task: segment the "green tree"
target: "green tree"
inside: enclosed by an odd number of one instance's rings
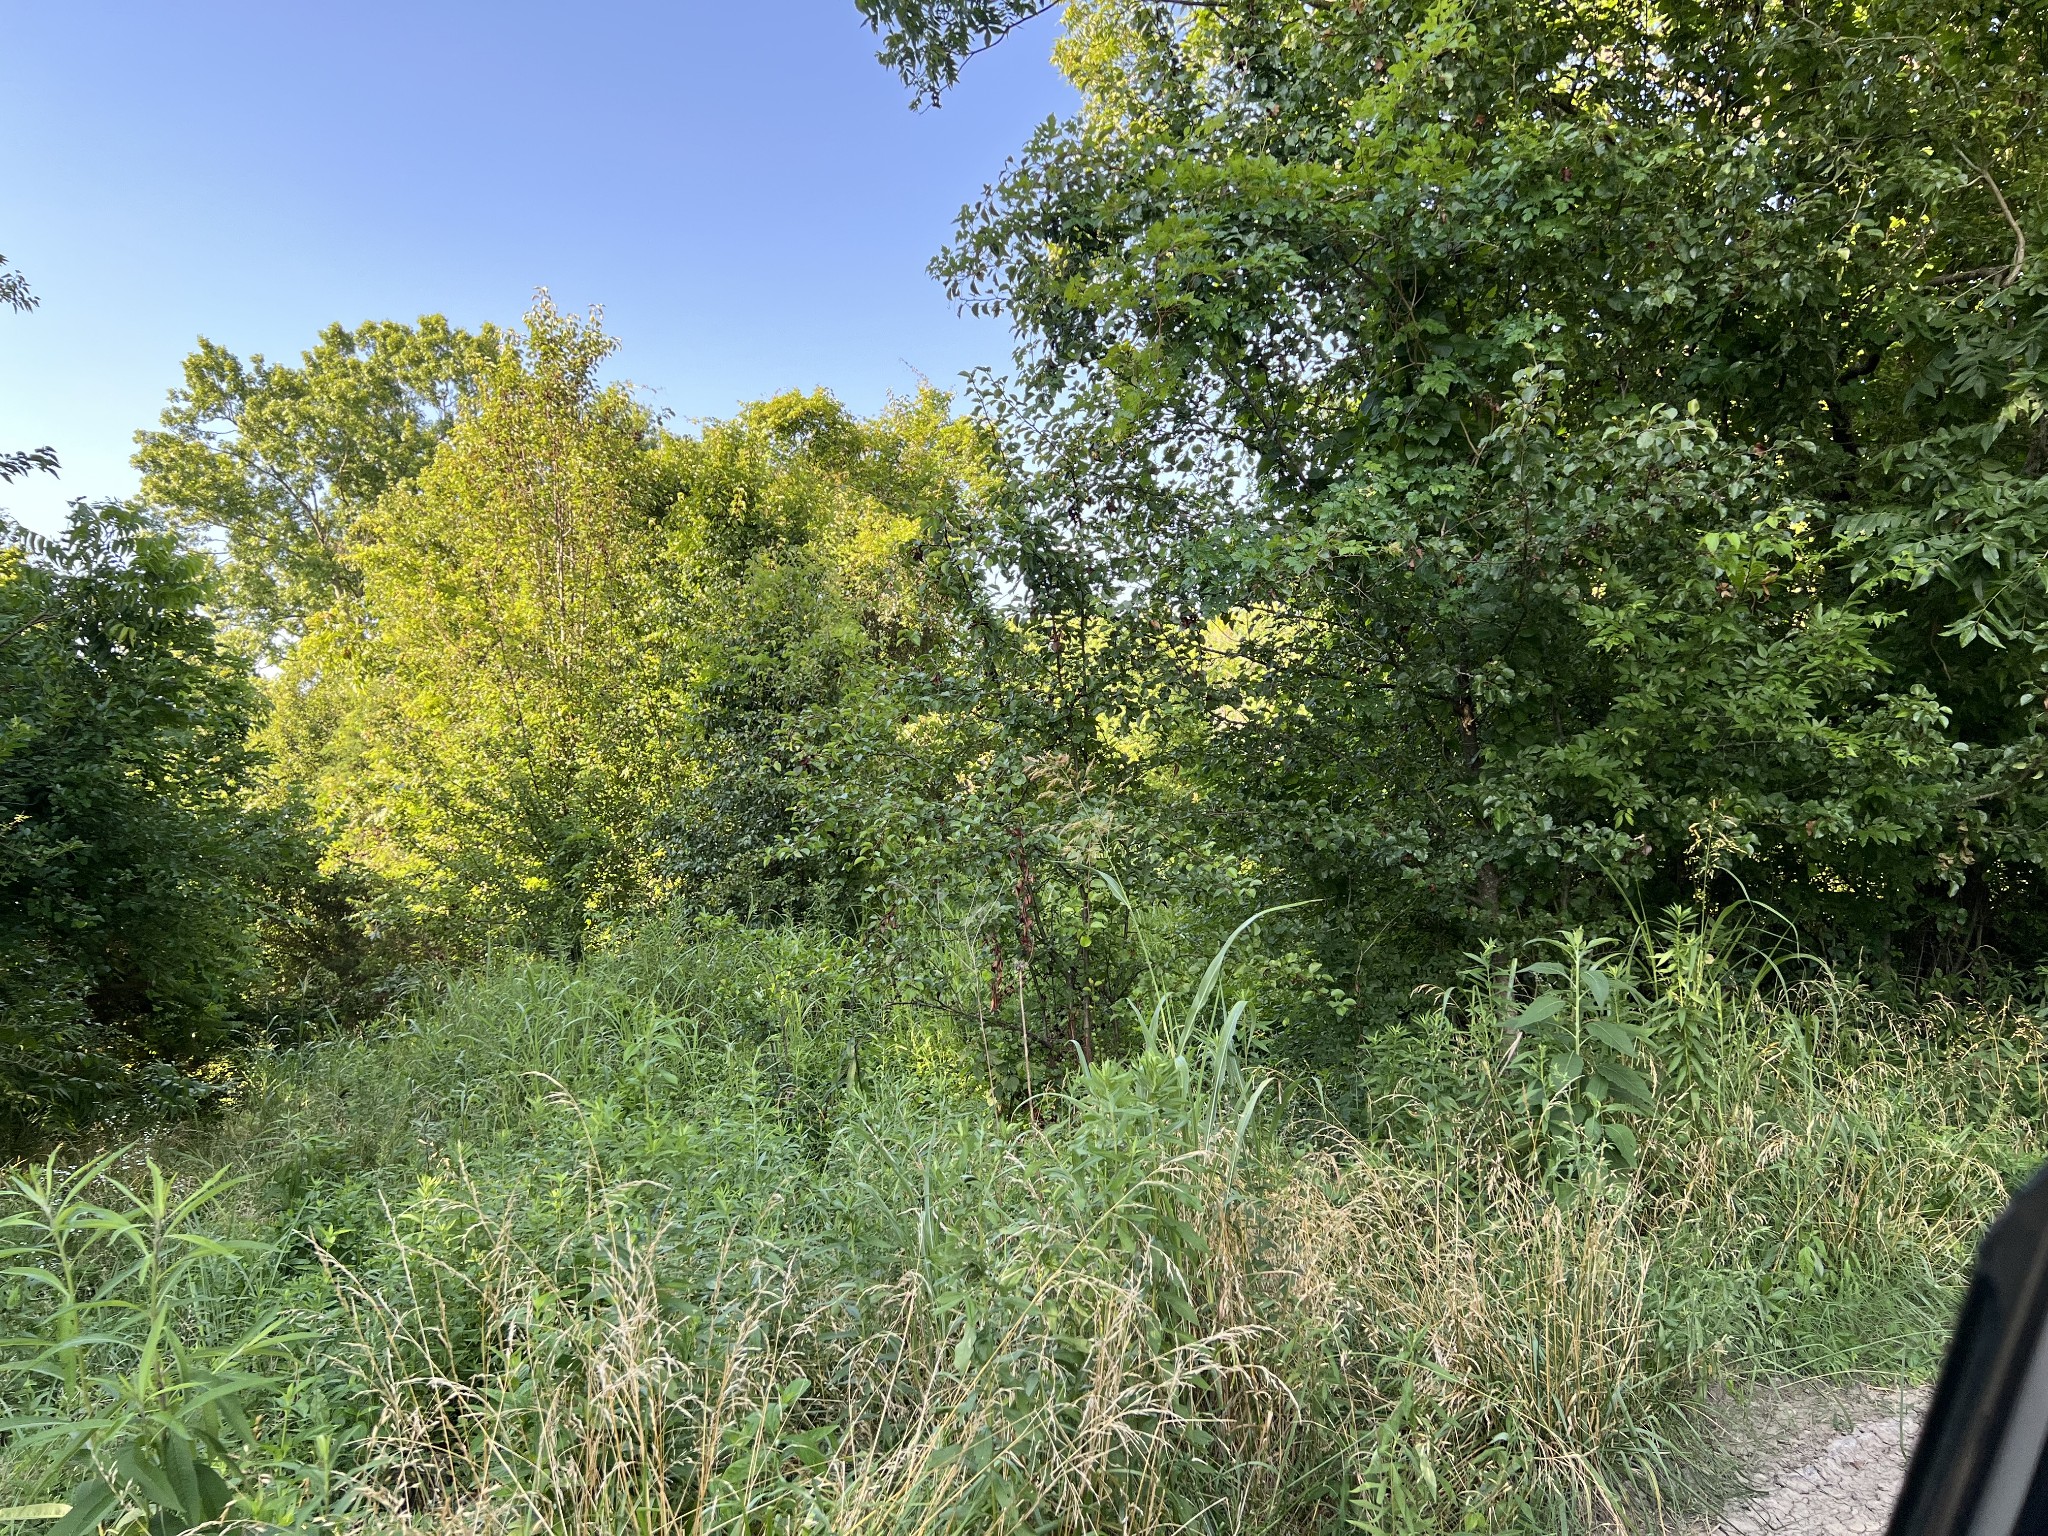
[[[408,918],[458,950],[489,939],[576,946],[594,914],[643,902],[651,879],[639,833],[672,774],[664,658],[651,629],[660,612],[652,577],[657,513],[647,472],[654,424],[621,388],[600,386],[595,372],[614,344],[597,328],[541,303],[522,337],[505,339],[437,452],[356,521],[337,563],[360,574],[360,595],[323,613],[287,663],[271,738],[280,760],[311,783],[316,812],[335,832],[341,857],[383,878]]]
[[[594,924],[679,897],[699,906],[766,915],[829,900],[837,845],[810,835],[798,805],[832,735],[877,674],[953,665],[957,606],[938,577],[948,528],[976,518],[987,472],[981,434],[931,391],[864,422],[822,393],[781,395],[687,436],[672,434],[597,372],[614,345],[595,323],[561,315],[543,301],[501,352],[429,464],[356,522],[343,557],[361,576],[360,596],[322,615],[284,662],[266,741],[289,780],[309,785],[314,815],[331,833],[330,872],[359,871],[377,882],[375,923],[396,922],[444,953],[494,941],[577,950]]]
[[[410,326],[390,321],[328,327],[296,367],[253,356],[246,362],[204,337],[184,364],[184,387],[173,391],[159,430],[137,433],[142,500],[163,512],[173,527],[223,541],[229,611],[273,656],[301,636],[310,617],[357,597],[362,582],[348,555],[350,531],[379,498],[420,474],[499,349],[499,337],[492,326],[471,334],[432,314]]]
[[[2001,3],[1534,4],[1532,0],[1381,0],[1182,6],[1147,0],[1074,0],[1058,55],[1084,98],[964,220],[941,269],[963,304],[1008,314],[1023,337],[1016,379],[983,397],[1037,480],[1004,558],[1043,608],[1099,612],[1125,639],[1102,669],[1171,743],[1224,826],[1333,897],[1496,922],[1568,909],[1617,877],[1644,899],[1749,888],[1858,943],[1917,929],[1927,941],[2039,947],[2048,611],[2048,270],[2041,261],[2043,13]],[[890,56],[928,86],[1030,7],[866,6],[891,32]]]
[[[850,876],[867,829],[848,825],[845,839],[823,834],[822,798],[860,792],[842,777],[841,738],[873,725],[892,738],[907,716],[907,696],[945,691],[969,659],[971,619],[959,556],[985,519],[993,469],[978,427],[952,416],[948,398],[928,388],[869,420],[858,419],[824,392],[778,396],[665,445],[663,471],[676,487],[667,517],[663,566],[683,684],[681,726],[690,767],[668,820],[668,865],[681,891],[706,904],[751,912],[857,908],[861,881]]]
[[[223,647],[208,613],[209,562],[133,509],[76,503],[65,536],[49,540],[0,520],[0,1115],[17,1127],[32,1115],[80,1114],[123,1072],[157,1060],[189,1064],[219,1045],[236,1021],[240,989],[250,970],[254,846],[237,797],[250,768],[245,742],[257,701],[244,658]]]

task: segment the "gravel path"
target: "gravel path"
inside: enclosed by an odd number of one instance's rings
[[[1919,1424],[1926,1394],[1898,1395],[1874,1391],[1804,1399],[1791,1397],[1760,1406],[1752,1431],[1756,1450],[1748,1492],[1731,1502],[1716,1521],[1698,1527],[1703,1536],[1879,1536],[1885,1528]]]

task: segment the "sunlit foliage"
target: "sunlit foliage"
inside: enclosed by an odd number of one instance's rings
[[[1372,929],[1385,917],[1481,932],[1602,901],[1764,892],[1847,951],[1905,945],[1921,964],[1989,942],[2039,953],[2048,504],[2039,11],[2001,4],[1538,4],[1499,0],[1179,6],[1145,0],[1069,4],[1057,52],[1084,101],[969,212],[940,268],[960,302],[1018,326],[1020,367],[981,401],[1035,477],[1008,561],[1044,608],[1119,622],[1126,638],[1102,671],[1155,713],[1250,848]],[[929,87],[1029,7],[875,6],[893,58]],[[1212,617],[1235,630],[1229,678],[1192,642]]]

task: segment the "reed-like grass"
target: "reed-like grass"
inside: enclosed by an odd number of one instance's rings
[[[911,1010],[850,945],[806,932],[656,930],[578,969],[530,959],[491,967],[376,1039],[341,1041],[253,1063],[241,1101],[216,1124],[98,1166],[25,1170],[4,1214],[11,1275],[0,1298],[0,1409],[22,1424],[0,1455],[0,1505],[55,1499],[99,1475],[124,1509],[149,1505],[119,1458],[143,1434],[218,1472],[237,1516],[281,1525],[461,1532],[1450,1531],[1650,1527],[1691,1494],[1710,1388],[1733,1379],[1825,1374],[1924,1375],[1932,1366],[1974,1234],[2042,1151],[2043,1050],[2030,1013],[1934,1005],[1903,1015],[1842,984],[1787,984],[1710,958],[1727,940],[1680,919],[1627,954],[1573,936],[1513,964],[1488,956],[1409,1024],[1365,1042],[1356,1074],[1315,1083],[1260,1071],[1256,1019],[1226,1005],[1228,967],[1174,983],[1133,1023],[1141,1054],[1075,1070],[1035,1117],[1001,1115],[977,1085],[978,1044]],[[45,1188],[95,1212],[105,1246],[64,1270]],[[146,1338],[161,1340],[148,1425],[116,1411]],[[158,1251],[200,1255],[171,1286],[117,1260],[147,1228]],[[246,1431],[184,1408],[229,1367]],[[162,1187],[133,1178],[146,1158],[188,1173]],[[102,1340],[77,1323],[93,1307],[127,1321]],[[85,1430],[68,1441],[36,1436],[68,1412]]]

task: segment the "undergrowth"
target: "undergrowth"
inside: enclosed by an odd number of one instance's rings
[[[1688,1498],[1711,1386],[1755,1377],[1929,1372],[1976,1232],[2042,1152],[2043,1040],[2030,1010],[1931,1005],[1905,1015],[1844,984],[1741,972],[1730,933],[1678,913],[1628,948],[1571,933],[1528,955],[1484,954],[1405,1025],[1374,1035],[1350,1077],[1307,1080],[1262,1069],[1258,1018],[1231,994],[1227,953],[1196,979],[1157,978],[1126,1059],[1088,1062],[1022,1107],[994,1101],[979,1042],[947,1015],[907,1007],[857,945],[812,931],[658,924],[577,967],[532,958],[497,962],[375,1036],[337,1039],[251,1060],[236,1103],[204,1128],[94,1159],[17,1166],[0,1212],[0,1500],[71,1533],[142,1517],[166,1532],[225,1518],[291,1528],[468,1532],[1439,1531],[1649,1527]]]

